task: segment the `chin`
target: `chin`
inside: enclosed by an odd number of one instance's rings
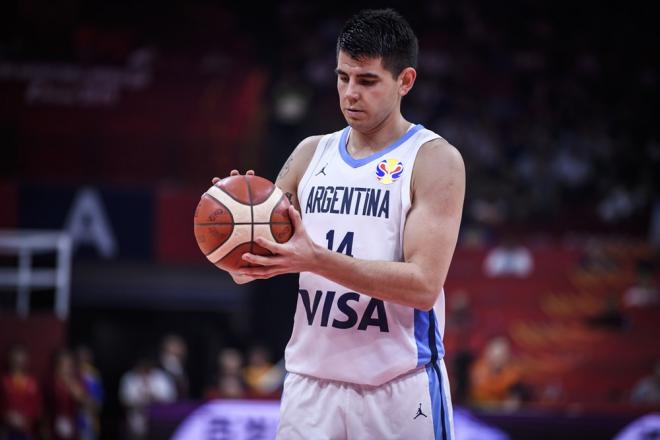
[[[345,119],[347,123],[351,128],[359,130],[365,128],[368,124],[363,120],[354,119],[354,118],[345,117]]]
[[[360,131],[361,127],[362,129],[362,124],[358,121],[357,121],[350,119],[346,119],[347,124],[354,130],[356,130]]]

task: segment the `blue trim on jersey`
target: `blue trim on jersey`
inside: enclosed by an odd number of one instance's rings
[[[442,338],[440,334],[439,327],[437,324],[437,318],[435,314],[435,309],[432,309],[431,313],[433,313],[433,323],[435,336],[436,358],[438,360],[444,359],[445,351],[444,346]]]
[[[417,124],[410,129],[392,144],[381,150],[367,157],[359,159],[355,159],[351,157],[347,150],[347,138],[351,127],[347,127],[342,131],[339,143],[339,151],[342,158],[348,165],[354,168],[358,168],[375,160],[390,152],[402,144],[419,131],[424,128],[421,124]]]
[[[444,383],[443,378],[446,370],[444,370],[438,365],[438,374],[440,374],[441,386],[441,395],[443,400],[442,403],[445,410],[444,413],[444,425],[447,430],[447,435],[446,433],[447,438],[452,438],[452,435],[450,421],[450,417],[448,399],[449,401],[451,391],[448,388],[445,392],[443,387]]]
[[[415,309],[414,312],[414,332],[417,349],[418,360],[417,365],[417,369],[429,363],[431,359],[431,351],[428,340],[429,332],[429,313]]]
[[[445,352],[438,326],[436,325],[437,320],[434,309],[428,312],[414,309],[414,333],[417,350],[417,369],[431,362],[441,359],[443,359]]]
[[[439,374],[439,369],[436,363],[431,363],[426,366],[426,372],[428,376],[429,384],[429,389],[432,411],[432,415],[434,434],[434,440],[447,440],[448,436],[448,430],[449,426],[447,416],[448,411],[445,405],[445,400],[443,394],[441,377]]]

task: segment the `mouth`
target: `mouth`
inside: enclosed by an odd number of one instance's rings
[[[347,114],[351,116],[356,116],[360,114],[365,113],[361,110],[347,108],[346,111]]]

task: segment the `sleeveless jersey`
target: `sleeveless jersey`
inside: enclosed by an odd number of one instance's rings
[[[444,292],[440,292],[435,308],[427,312],[401,305],[385,302],[351,290],[314,273],[304,272],[300,274],[297,306],[292,334],[285,353],[287,371],[323,379],[377,386],[443,357],[444,351],[441,335],[444,331]],[[322,137],[307,169],[297,187],[303,223],[313,241],[332,250],[363,260],[403,261],[403,230],[407,214],[411,206],[411,177],[417,153],[423,144],[440,136],[419,125],[413,125],[397,142],[366,158],[355,159],[348,154],[346,147],[351,127]],[[385,285],[389,281],[385,278],[380,281]]]

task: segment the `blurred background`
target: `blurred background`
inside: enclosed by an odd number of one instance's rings
[[[338,109],[334,72],[336,36],[346,18],[361,9],[386,4],[289,1],[269,3],[193,1],[9,0],[0,4],[0,335],[2,434],[9,438],[169,438],[178,424],[201,404],[216,399],[279,399],[283,351],[291,330],[298,280],[292,275],[238,286],[203,257],[193,237],[192,212],[213,177],[248,168],[272,180],[295,145],[307,135],[334,132],[346,125]],[[461,151],[467,168],[467,189],[461,234],[447,282],[446,360],[456,409],[492,427],[494,438],[611,438],[638,417],[660,410],[660,272],[660,158],[658,41],[654,16],[641,5],[542,1],[473,2],[389,2],[410,21],[420,40],[419,80],[402,105],[404,116],[441,134]]]

